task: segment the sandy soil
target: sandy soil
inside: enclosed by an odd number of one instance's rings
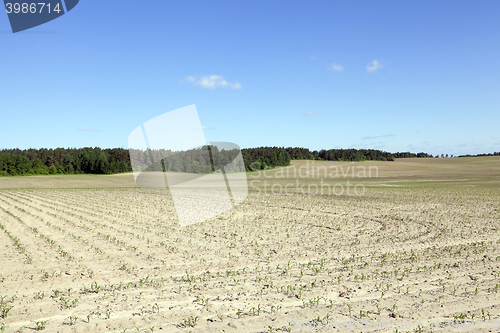
[[[491,182],[486,186],[456,186],[366,187],[363,195],[304,193],[295,188],[293,193],[269,193],[258,187],[252,189],[247,199],[236,208],[208,221],[182,228],[178,224],[172,201],[167,191],[132,188],[27,189],[15,188],[0,190],[0,327],[5,324],[5,332],[28,332],[45,326],[45,332],[228,332],[333,331],[328,325],[344,325],[339,331],[370,332],[382,322],[389,332],[414,332],[423,324],[422,331],[430,331],[429,322],[440,327],[434,331],[500,332],[500,190]]]

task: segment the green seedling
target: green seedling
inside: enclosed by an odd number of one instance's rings
[[[77,321],[79,318],[75,316],[70,316],[69,319],[69,325],[75,325]]]
[[[6,318],[7,317],[9,312],[13,307],[14,306],[10,306],[3,302],[5,297],[1,297],[0,304],[0,315],[2,318]]]
[[[185,327],[195,327],[197,325],[199,318],[200,317],[189,316],[191,317],[185,318],[183,319],[183,323]]]
[[[43,330],[47,327],[50,322],[48,321],[36,321],[32,322],[34,323],[36,327],[35,330],[40,331],[38,330]]]

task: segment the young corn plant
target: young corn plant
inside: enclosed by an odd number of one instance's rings
[[[79,318],[75,316],[70,316],[68,319],[68,324],[72,326],[76,324],[76,323]]]
[[[8,296],[0,296],[0,315],[2,318],[6,318],[8,315],[8,314],[13,307],[6,304],[7,303],[3,300]]]
[[[262,310],[260,304],[259,304],[257,308],[253,307],[250,310],[254,316],[258,315],[256,316],[260,315],[260,313]]]
[[[33,321],[33,323],[34,323],[36,327],[35,326],[35,330],[40,331],[38,330],[43,330],[47,327],[50,322],[48,321]]]
[[[191,317],[185,318],[183,319],[183,323],[184,327],[193,327],[197,326],[197,325],[199,318],[200,317],[189,316]]]

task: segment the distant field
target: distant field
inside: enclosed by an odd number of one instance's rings
[[[136,188],[132,174],[111,175],[43,176],[0,178],[0,326],[5,324],[6,332],[30,331],[45,325],[45,332],[253,332],[324,331],[320,323],[360,325],[348,331],[371,332],[376,328],[361,326],[361,321],[392,323],[389,332],[396,332],[396,325],[408,323],[414,327],[399,327],[398,332],[418,332],[420,322],[429,333],[428,321],[438,324],[442,331],[460,331],[495,332],[500,331],[500,157],[444,159],[399,159],[394,162],[328,162],[294,161],[292,167],[248,174],[250,189],[249,197],[236,208],[208,221],[181,229],[168,191]],[[363,193],[345,192],[347,184],[363,186]],[[371,167],[372,177],[358,177],[358,173]],[[329,187],[338,193],[319,192]]]
[[[397,159],[393,162],[370,161],[358,162],[339,162],[300,160],[292,161],[292,167],[272,169],[265,171],[247,173],[249,181],[256,179],[261,180],[272,179],[272,183],[286,183],[297,178],[305,183],[324,178],[326,182],[333,184],[348,180],[354,180],[368,186],[375,186],[396,185],[400,186],[443,185],[500,185],[500,156],[490,156],[486,157],[440,158],[425,158]],[[14,177],[0,177],[0,189],[18,188],[103,188],[136,187],[132,173],[125,174],[105,175],[65,175]],[[366,177],[356,177],[362,171],[366,169]],[[338,177],[329,177],[336,169]],[[353,178],[352,170],[356,171]]]
[[[265,179],[266,174],[272,176],[273,182],[279,181],[286,182],[290,179],[295,179],[294,174],[305,182],[312,181],[322,178],[331,183],[348,180],[358,182],[370,186],[378,186],[391,185],[396,186],[453,185],[457,184],[464,185],[475,185],[479,184],[500,186],[500,157],[492,157],[450,158],[427,158],[397,159],[393,162],[368,161],[360,162],[334,162],[312,161],[292,161],[292,166],[284,169],[273,169],[261,174],[257,179]]]

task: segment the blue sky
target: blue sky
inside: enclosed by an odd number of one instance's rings
[[[272,146],[298,146],[312,149],[333,148],[374,148],[393,152],[400,151],[458,154],[500,151],[500,38],[499,1],[190,1],[147,0],[143,1],[82,0],[72,11],[53,21],[24,32],[12,34],[6,13],[0,16],[0,148],[128,147],[127,138],[133,129],[153,117],[192,104],[196,105],[208,141],[231,141],[243,147]]]

